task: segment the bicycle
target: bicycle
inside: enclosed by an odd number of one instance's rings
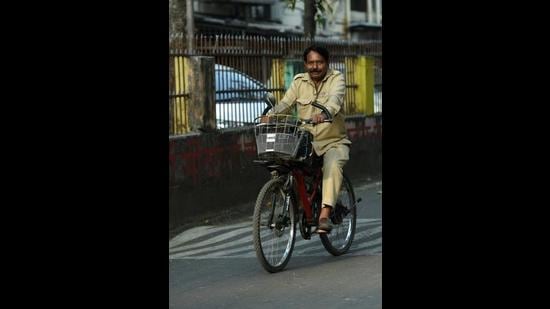
[[[298,119],[290,115],[272,115],[267,123],[257,121],[260,117],[256,118],[255,133],[259,160],[253,161],[267,168],[271,174],[271,179],[264,184],[257,197],[254,209],[253,222],[253,239],[256,255],[264,269],[271,273],[283,270],[289,261],[293,251],[296,237],[296,224],[303,239],[310,240],[312,236],[312,228],[317,226],[321,207],[322,169],[322,157],[317,157],[312,150],[311,145],[312,135],[301,125],[311,124],[311,120]],[[325,249],[334,256],[342,255],[348,251],[354,239],[357,215],[356,206],[362,199],[356,201],[353,186],[345,174],[344,176],[337,202],[332,209],[330,217],[334,227],[330,233],[320,233],[320,239]],[[325,122],[331,122],[332,118],[325,107],[315,102],[313,105],[323,110],[329,117]]]

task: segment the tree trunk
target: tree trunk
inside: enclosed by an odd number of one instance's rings
[[[304,0],[304,34],[306,38],[314,39],[315,35],[316,29],[315,19],[316,7],[315,0]]]

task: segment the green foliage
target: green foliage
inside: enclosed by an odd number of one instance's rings
[[[293,10],[295,9],[296,1],[297,0],[283,0],[287,3],[287,7],[289,7]]]
[[[315,6],[316,10],[315,15],[315,19],[316,23],[320,25],[325,23],[327,19],[325,14],[328,10],[328,13],[333,14],[333,8],[329,2],[328,0],[315,0]],[[297,0],[281,0],[286,2],[288,7],[294,10],[296,5]],[[302,1],[304,0],[299,0]]]

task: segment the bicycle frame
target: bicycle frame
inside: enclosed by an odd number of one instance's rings
[[[261,189],[256,200],[253,218],[253,238],[255,254],[264,268],[271,273],[281,271],[289,261],[295,244],[297,225],[303,238],[309,240],[316,231],[312,231],[312,227],[319,226],[318,220],[322,206],[322,157],[318,157],[307,144],[313,139],[312,134],[300,125],[305,124],[316,124],[310,119],[295,119],[289,115],[274,115],[266,117],[259,117],[255,129],[257,149],[260,160],[253,161],[265,167],[270,171],[272,177]],[[346,193],[339,197],[331,212],[330,219],[336,226],[331,237],[326,233],[319,233],[320,240],[327,251],[335,256],[342,255],[349,250],[354,237],[356,222],[355,200],[352,186],[347,177],[343,174],[343,187]],[[317,106],[314,101],[313,106],[320,107],[328,118],[324,122],[332,122],[332,115],[321,105]]]
[[[304,174],[303,170],[298,168],[294,168],[291,172],[292,177],[296,180],[296,185],[295,187],[298,192],[299,198],[303,207],[305,213],[307,224],[314,224],[316,221],[313,215],[312,203],[315,197],[319,194],[318,190],[322,177],[322,172],[320,168],[316,168],[314,171],[314,178],[312,184],[312,191],[310,195],[306,190],[306,186]]]

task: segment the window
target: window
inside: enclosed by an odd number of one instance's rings
[[[239,7],[239,17],[245,20],[250,21],[263,21],[271,19],[270,12],[270,6],[266,5],[243,5]]]
[[[367,1],[365,0],[359,0],[357,1],[351,1],[351,10],[355,11],[359,11],[366,12],[367,10]]]
[[[200,2],[198,7],[195,10],[195,12],[218,17],[237,18],[246,21],[265,21],[271,19],[271,9],[270,5],[239,3],[234,3],[214,2],[206,1],[204,2]]]

